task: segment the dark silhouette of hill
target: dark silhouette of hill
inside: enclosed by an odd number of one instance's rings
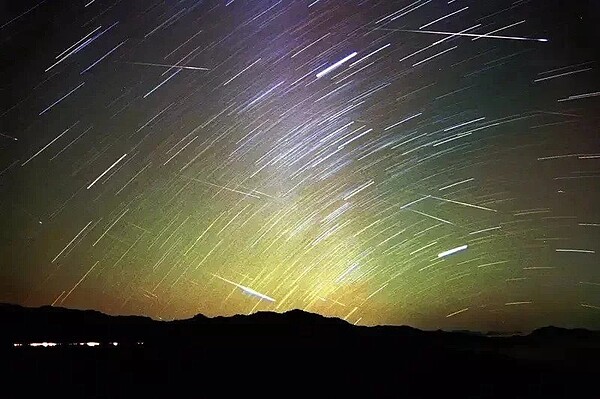
[[[421,397],[508,398],[600,397],[600,390],[596,381],[600,356],[600,333],[581,329],[571,330],[553,327],[540,328],[527,335],[499,337],[469,332],[424,331],[404,326],[359,327],[341,320],[295,310],[284,313],[261,312],[246,316],[219,317],[211,318],[199,315],[189,319],[166,322],[138,316],[109,316],[96,311],[82,311],[50,307],[28,308],[12,305],[0,305],[0,357],[7,366],[3,374],[6,397],[38,397],[42,395],[54,397],[229,397],[243,395],[249,397],[275,396],[280,397]],[[55,348],[13,347],[13,343],[45,342],[64,343]],[[66,343],[99,341],[99,347],[71,346]]]

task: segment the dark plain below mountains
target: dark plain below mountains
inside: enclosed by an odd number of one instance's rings
[[[199,315],[187,320],[164,322],[136,316],[111,316],[96,312],[51,307],[29,308],[13,305],[0,305],[0,382],[0,398],[122,398],[217,398],[232,397],[261,398],[268,397],[291,398],[353,397],[444,398],[600,398],[600,332],[549,327],[536,330],[528,335],[499,337],[463,332],[425,331],[403,326],[358,327],[343,321],[297,310],[284,313],[259,312],[253,315],[209,318]],[[53,342],[59,345],[51,347],[30,347],[35,342]],[[96,342],[93,347],[77,343]]]

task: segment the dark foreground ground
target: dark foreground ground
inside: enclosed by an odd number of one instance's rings
[[[388,397],[411,398],[419,397],[464,398],[600,398],[600,333],[583,330],[566,330],[550,327],[537,330],[526,336],[494,338],[475,334],[421,331],[407,327],[355,327],[344,322],[298,311],[282,314],[266,313],[228,318],[206,318],[200,315],[188,320],[166,323],[138,317],[111,317],[99,313],[52,308],[30,309],[0,304],[0,357],[3,367],[0,398],[34,397],[39,398],[126,398],[281,397]],[[62,342],[56,347],[29,347],[28,342]],[[67,343],[97,341],[99,346],[74,346]]]

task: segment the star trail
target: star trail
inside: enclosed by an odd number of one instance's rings
[[[90,0],[65,1],[2,1],[0,84],[0,173],[2,240],[0,247],[0,301],[23,304],[91,308],[114,314],[142,314],[162,319],[301,309],[361,324],[406,324],[424,328],[527,329],[549,324],[600,328],[600,100],[598,4],[557,0],[503,1],[446,0],[388,1],[244,1],[240,0],[122,1]]]

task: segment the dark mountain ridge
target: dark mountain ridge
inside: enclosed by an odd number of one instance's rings
[[[278,397],[304,395],[316,396],[421,397],[536,397],[545,398],[600,397],[595,381],[600,350],[600,332],[581,329],[572,330],[554,327],[541,328],[527,335],[494,337],[466,332],[424,331],[405,326],[354,326],[342,320],[296,310],[283,313],[261,312],[246,316],[218,317],[211,318],[201,315],[184,320],[158,321],[138,316],[111,316],[98,312],[49,307],[33,308],[0,304],[0,355],[10,366],[6,381],[16,382],[23,378],[35,379],[36,384],[17,384],[15,397],[27,397],[36,392],[72,392],[79,397],[178,397],[186,395],[193,389],[199,397],[262,396],[266,393],[276,393]],[[62,343],[55,348],[31,348],[27,343],[44,341]],[[98,347],[72,346],[68,343],[90,341],[101,343]]]
[[[426,331],[407,326],[380,325],[371,327],[359,326],[354,326],[344,320],[334,317],[329,317],[296,309],[281,313],[269,311],[262,311],[247,315],[241,315],[209,317],[199,313],[191,318],[168,321],[156,320],[146,316],[130,315],[110,315],[94,310],[82,310],[51,306],[31,307],[26,307],[19,305],[0,303],[0,318],[5,326],[3,333],[18,338],[21,333],[42,337],[43,334],[52,334],[59,331],[68,334],[78,328],[98,328],[100,332],[103,327],[110,325],[114,328],[131,328],[152,326],[158,328],[169,325],[176,326],[211,325],[264,325],[272,327],[277,325],[314,326],[324,327],[331,326],[349,329],[369,329],[373,330],[386,329],[397,331],[401,330],[406,333],[410,331],[426,334],[462,335],[471,337],[541,337],[554,338],[576,336],[580,338],[587,337],[600,338],[600,332],[581,328],[571,329],[553,326],[541,327],[525,335],[518,332],[510,333],[495,332],[487,333],[465,330],[443,331],[445,330]],[[28,331],[35,324],[45,327],[34,331]]]
[[[165,344],[171,341],[171,335],[176,335],[181,343],[185,340],[190,344],[200,339],[228,337],[242,339],[244,335],[250,334],[254,337],[282,338],[286,335],[315,338],[314,344],[318,344],[320,338],[331,334],[341,335],[346,339],[352,338],[373,339],[424,338],[438,340],[453,344],[460,343],[510,344],[527,342],[570,341],[574,344],[582,342],[600,342],[600,332],[583,329],[569,329],[551,326],[539,328],[526,335],[490,335],[469,331],[425,331],[406,326],[354,326],[338,318],[324,316],[296,309],[282,313],[266,311],[243,315],[209,317],[199,314],[191,318],[171,321],[159,321],[143,316],[112,316],[93,310],[80,310],[48,306],[35,308],[0,303],[0,318],[4,327],[0,330],[0,345],[45,341],[64,342],[96,341],[101,342],[139,342]]]

